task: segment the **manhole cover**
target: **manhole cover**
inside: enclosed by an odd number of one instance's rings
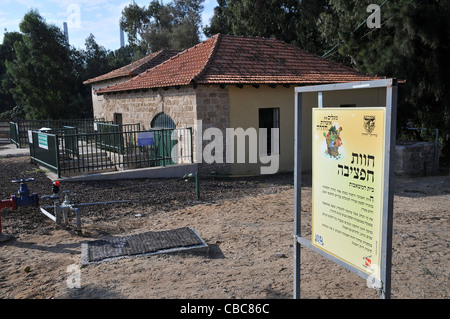
[[[144,255],[177,252],[184,252],[198,250],[207,250],[208,246],[191,228],[186,227],[177,229],[165,231],[149,232],[122,237],[113,237],[97,240],[82,244],[82,264],[87,264],[118,258]]]

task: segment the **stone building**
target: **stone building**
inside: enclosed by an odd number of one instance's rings
[[[103,95],[96,95],[95,91],[102,87],[108,86],[126,81],[147,70],[161,63],[180,52],[176,50],[161,50],[138,60],[128,65],[88,80],[82,83],[91,86],[93,107],[93,113],[96,118],[104,118],[103,100]],[[120,122],[120,118],[112,118],[108,120],[113,120],[116,122]]]
[[[94,116],[112,120],[120,118],[123,123],[140,123],[142,129],[148,130],[156,120],[163,115],[170,119],[176,127],[194,127],[194,161],[203,164],[199,167],[205,171],[218,170],[225,173],[238,174],[260,174],[263,166],[268,165],[268,161],[275,158],[278,162],[277,171],[292,170],[294,161],[294,98],[296,86],[365,81],[375,79],[375,77],[363,74],[345,66],[325,59],[281,41],[267,38],[234,36],[218,34],[129,79],[118,83],[86,81],[93,84],[93,100],[101,101],[101,106],[94,104]],[[238,142],[228,135],[233,130],[241,129],[248,134],[244,161],[238,159]],[[267,128],[268,135],[263,136],[259,135],[256,143],[251,134],[251,129]],[[306,117],[317,103],[310,100],[309,106],[304,110]],[[307,124],[304,129],[305,143],[310,143]],[[255,147],[257,154],[256,162],[248,147]],[[214,158],[213,164],[204,157],[205,151]],[[304,167],[308,167],[311,160],[307,155],[304,159]],[[225,152],[235,150],[233,157],[227,157]],[[278,134],[272,133],[272,129],[278,129]]]

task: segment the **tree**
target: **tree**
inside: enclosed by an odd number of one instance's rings
[[[110,71],[124,66],[142,58],[145,56],[145,52],[138,47],[133,47],[129,45],[120,48],[114,51],[108,51],[107,58],[108,68]]]
[[[126,46],[114,51],[109,51],[97,43],[92,33],[85,41],[85,50],[78,50],[68,45],[61,30],[55,26],[47,24],[37,11],[32,10],[26,14],[20,25],[20,32],[4,33],[4,42],[0,46],[0,117],[9,119],[18,118],[50,119],[67,118],[90,118],[93,114],[90,88],[82,83],[86,80],[104,74],[128,64],[144,56],[143,52],[136,47]]]
[[[177,49],[186,49],[200,42],[200,37],[201,13],[203,9],[203,0],[174,0],[170,7],[172,12],[173,20],[172,35],[170,41],[170,48]]]
[[[209,37],[219,33],[228,34],[232,34],[232,22],[230,18],[233,18],[229,13],[228,0],[217,0],[218,6],[214,8],[214,14],[210,21],[210,24],[204,27],[203,31],[206,36]]]
[[[205,29],[205,33],[210,36],[214,33],[223,33],[250,36],[273,37],[291,43],[295,38],[295,30],[298,24],[300,9],[300,2],[296,0],[278,0],[260,1],[256,0],[240,1],[229,1],[223,0],[218,2],[220,6],[214,11],[219,15],[213,17],[211,21],[211,25]]]
[[[12,61],[6,61],[7,73],[13,79],[14,87],[10,90],[16,102],[22,106],[30,118],[50,119],[74,117],[79,117],[82,99],[78,90],[79,86],[74,70],[73,60],[71,60],[72,52],[65,41],[64,35],[57,27],[47,24],[37,11],[32,10],[25,15],[19,27],[22,34],[23,42],[15,41],[14,46],[16,54],[16,59]]]
[[[398,127],[404,127],[409,122],[413,122],[415,127],[424,127],[430,129],[439,128],[441,142],[445,147],[444,153],[450,156],[449,137],[450,118],[449,109],[449,65],[448,61],[450,37],[449,1],[413,1],[405,0],[381,2],[381,27],[369,29],[365,21],[368,17],[367,7],[373,0],[362,1],[330,0],[330,11],[321,15],[321,28],[324,40],[332,49],[326,57],[346,62],[364,73],[376,74],[407,81],[400,86],[398,102]]]
[[[173,2],[165,5],[156,0],[152,0],[147,8],[132,4],[128,6],[123,10],[120,22],[121,28],[128,34],[129,44],[134,47],[140,47],[144,49],[146,53],[150,53],[169,48],[172,49],[186,49],[200,42],[199,29],[201,21],[201,12],[203,9],[203,0],[173,0]]]
[[[108,66],[108,51],[102,46],[98,45],[92,32],[87,39],[86,37],[85,44],[86,50],[82,53],[84,53],[85,68],[84,72],[87,79],[96,77],[97,76],[109,72],[110,70]]]
[[[320,23],[320,16],[329,11],[328,0],[302,0],[300,4],[300,15],[296,31],[296,38],[291,43],[308,51],[314,53],[321,55],[323,54],[326,47],[321,31],[318,27]]]
[[[22,35],[17,32],[5,32],[4,35],[3,42],[0,46],[0,113],[12,110],[16,105],[13,96],[10,91],[14,86],[14,84],[11,75],[7,74],[6,69],[6,61],[11,61],[15,60],[16,56],[14,48],[14,42],[22,42]]]
[[[209,26],[204,27],[204,31],[207,36],[211,36],[217,33],[248,36],[257,36],[278,39],[305,49],[314,52],[320,51],[323,46],[321,44],[321,37],[317,27],[319,15],[327,9],[327,0],[305,0],[301,1],[293,0],[272,0],[268,1],[250,0],[245,1],[219,0]]]
[[[141,7],[134,3],[133,3],[123,9],[122,16],[120,20],[120,25],[123,31],[127,33],[128,37],[129,44],[132,46],[138,46],[140,45],[146,48],[148,47],[148,44],[143,36],[147,31],[150,20],[149,16],[148,11],[145,7]]]

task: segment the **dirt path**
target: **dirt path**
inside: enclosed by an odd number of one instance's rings
[[[75,193],[78,202],[133,199],[135,203],[86,207],[82,208],[82,235],[76,233],[74,224],[68,229],[59,228],[35,208],[29,207],[13,212],[8,209],[2,211],[3,232],[15,236],[12,240],[0,244],[0,299],[46,298],[148,298],[152,299],[173,298],[245,298],[292,298],[293,282],[293,201],[294,193],[292,175],[286,174],[271,177],[201,180],[201,200],[195,199],[195,185],[181,180],[128,180],[105,182],[62,183],[62,188]],[[450,177],[395,178],[392,292],[392,298],[448,299],[450,295],[449,272],[449,231]],[[80,266],[81,243],[110,235],[123,236],[150,231],[177,229],[185,226],[193,228],[211,248],[207,255],[161,255],[121,259],[88,265],[79,269],[80,288],[70,288],[71,265]],[[378,298],[377,291],[368,288],[362,279],[305,248],[302,248],[302,297],[307,298]],[[6,199],[17,191],[18,185],[9,183],[14,178],[34,177],[35,181],[28,185],[31,191],[43,195],[51,193],[51,181],[25,157],[0,159],[1,180],[0,199]],[[306,180],[302,195],[304,205],[302,209],[307,217],[310,207],[311,187]],[[303,233],[307,234],[310,226],[306,224]]]

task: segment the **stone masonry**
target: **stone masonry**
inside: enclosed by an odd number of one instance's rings
[[[196,88],[190,86],[186,86],[178,89],[174,88],[153,90],[143,90],[124,93],[120,93],[106,94],[102,96],[102,108],[103,114],[98,116],[110,121],[114,120],[114,114],[118,113],[122,114],[122,120],[123,124],[132,124],[139,123],[142,131],[150,129],[150,124],[152,120],[158,113],[163,112],[170,116],[175,123],[177,128],[193,128],[194,162],[198,162],[197,156],[201,154],[195,152],[198,143],[195,137],[196,132],[204,132],[208,128],[213,127],[221,129],[223,133],[223,145],[225,145],[225,130],[229,125],[229,96],[228,89],[223,89],[218,86],[200,86]],[[229,172],[229,165],[225,163],[224,157],[224,164],[210,164],[199,165],[200,170],[209,172],[214,170],[223,173]],[[198,141],[202,140],[202,148],[212,141],[203,141],[202,136],[198,136]],[[202,120],[202,125],[201,131],[197,126],[197,120]]]
[[[436,172],[439,170],[438,161],[435,165],[435,143],[429,142],[418,142],[409,144],[396,145],[395,156],[395,173],[401,175],[420,175],[432,173],[434,168]],[[438,159],[439,157],[439,148],[438,150]]]

